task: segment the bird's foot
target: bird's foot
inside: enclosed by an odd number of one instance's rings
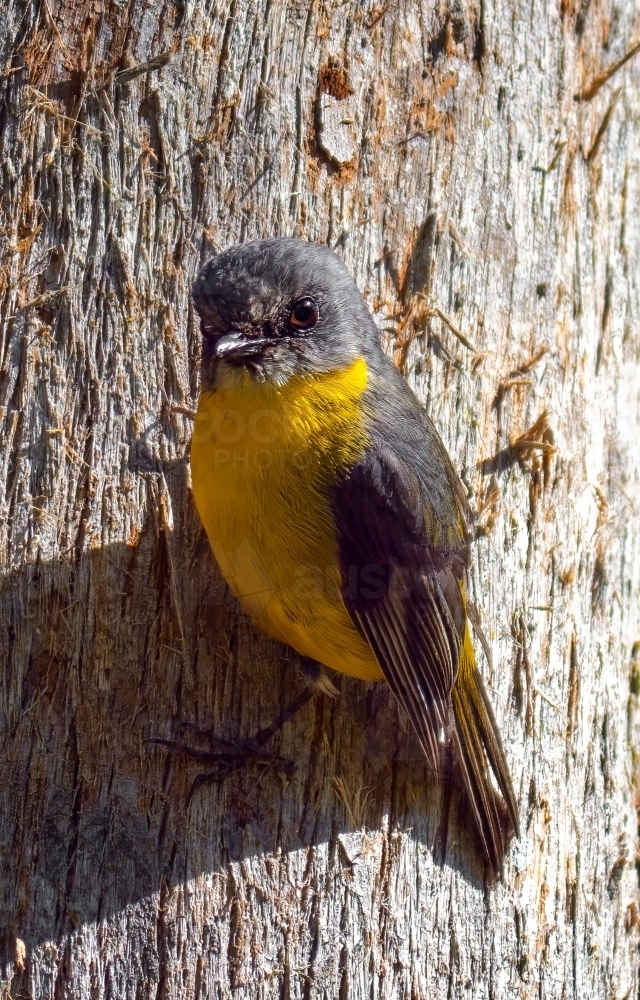
[[[171,754],[186,756],[212,766],[212,770],[195,776],[191,784],[186,803],[187,809],[196,791],[204,785],[220,782],[245,766],[258,763],[276,765],[280,771],[290,778],[296,767],[294,762],[267,749],[266,745],[276,732],[313,697],[313,690],[307,688],[291,703],[283,710],[271,724],[250,737],[233,742],[218,737],[210,732],[206,733],[210,742],[210,750],[201,749],[179,741],[160,738],[152,738],[147,742],[166,747]]]

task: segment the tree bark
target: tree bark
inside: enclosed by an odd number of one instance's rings
[[[0,957],[4,997],[341,999],[454,998],[629,998],[638,996],[637,758],[640,681],[640,97],[640,56],[615,69],[640,35],[635,2],[497,0],[381,3],[263,0],[140,3],[3,0],[1,6],[0,515],[2,690]],[[232,241],[290,233],[326,242],[344,257],[381,327],[384,343],[427,407],[469,489],[479,528],[473,548],[472,590],[493,655],[481,665],[499,721],[521,811],[522,837],[511,846],[501,884],[487,884],[456,795],[437,786],[386,687],[338,678],[339,699],[314,698],[273,740],[274,750],[298,764],[290,780],[272,766],[247,768],[186,798],[202,763],[172,754],[155,737],[210,745],[194,727],[234,740],[265,727],[302,688],[292,655],[251,628],[222,582],[195,513],[189,487],[190,412],[197,404],[199,335],[189,290],[201,263]]]

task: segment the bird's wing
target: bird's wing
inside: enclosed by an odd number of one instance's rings
[[[452,498],[448,507],[433,503],[434,494],[424,480],[418,455],[411,461],[379,442],[344,476],[334,495],[334,508],[344,588],[343,597],[350,616],[372,648],[388,682],[412,722],[431,766],[438,768],[442,747],[451,730],[451,693],[456,677],[466,624],[463,582],[467,559],[465,529],[451,483],[441,483],[440,495]],[[450,475],[449,467],[438,462],[441,477]]]

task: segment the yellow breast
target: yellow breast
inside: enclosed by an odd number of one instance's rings
[[[309,376],[294,376],[284,386],[256,382],[242,369],[228,371],[221,387],[201,394],[191,447],[192,482],[196,504],[221,570],[244,608],[265,632],[336,670],[367,680],[383,676],[371,650],[353,625],[342,600],[336,537],[331,510],[331,488],[339,469],[357,460],[367,444],[362,399],[367,382],[367,365],[360,358],[345,370]]]

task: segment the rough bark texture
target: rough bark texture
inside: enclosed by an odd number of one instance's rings
[[[640,56],[597,87],[601,75],[630,50],[640,30],[634,0],[501,0],[377,3],[268,0],[106,0],[102,3],[2,0],[1,11],[0,503],[2,726],[0,934],[4,996],[120,998],[493,998],[629,998],[638,996],[635,760],[640,640]],[[207,748],[190,723],[235,739],[267,724],[302,685],[286,651],[253,632],[221,582],[190,499],[188,410],[197,403],[199,335],[188,291],[201,262],[228,243],[276,233],[327,241],[343,255],[378,319],[387,345],[430,411],[468,485],[480,527],[473,558],[473,593],[492,647],[493,665],[483,662],[520,802],[523,834],[509,852],[503,884],[486,885],[454,796],[443,860],[443,801],[385,687],[340,680],[339,700],[315,699],[273,743],[299,766],[288,782],[273,768],[246,770],[184,802],[199,763],[173,757],[150,737],[186,738]]]

